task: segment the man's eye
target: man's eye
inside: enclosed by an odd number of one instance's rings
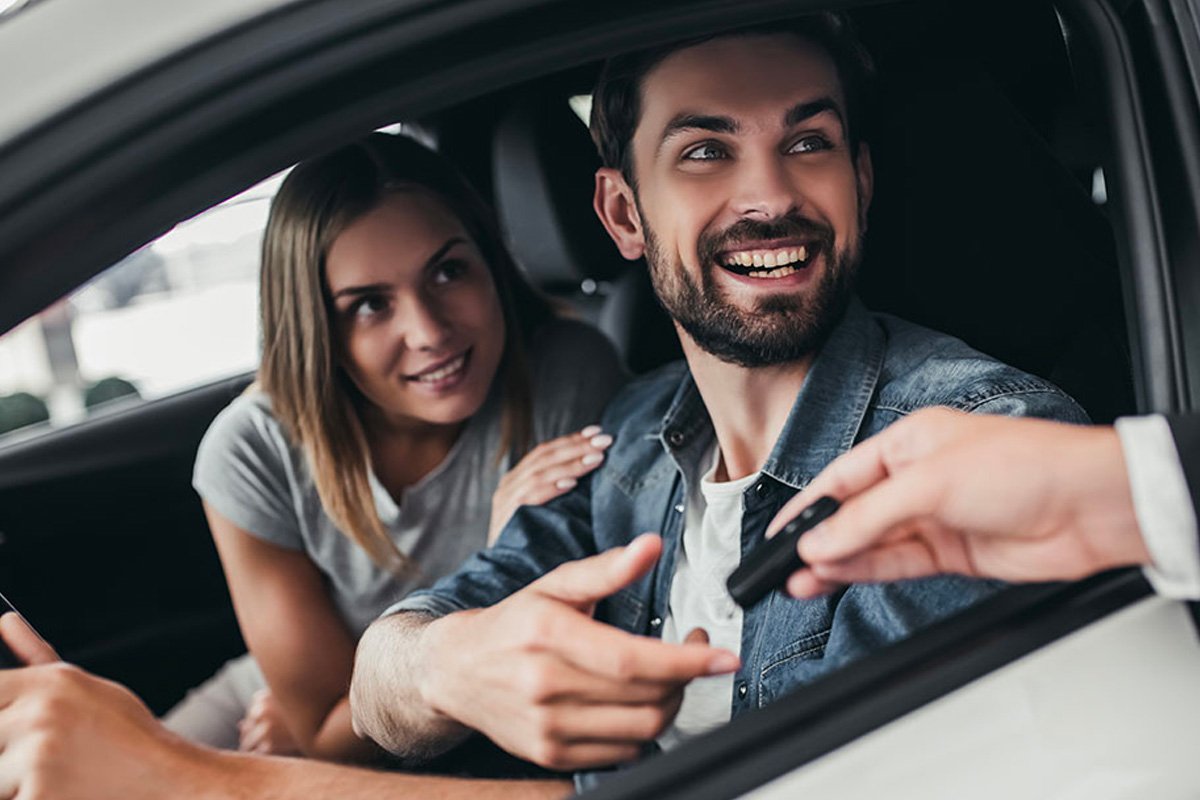
[[[715,143],[708,142],[697,146],[685,152],[682,157],[685,160],[700,161],[719,160],[729,157],[725,148]]]
[[[807,153],[831,149],[832,144],[825,136],[817,134],[805,135],[790,146],[788,153]]]
[[[443,261],[435,267],[432,277],[435,285],[443,285],[457,280],[463,277],[468,271],[469,267],[465,262],[457,260]]]

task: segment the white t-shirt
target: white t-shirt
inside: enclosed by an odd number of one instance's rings
[[[739,563],[744,491],[758,479],[757,473],[732,481],[716,482],[714,478],[720,461],[720,450],[714,446],[711,466],[690,490],[683,533],[671,587],[667,616],[664,621],[662,639],[671,643],[682,642],[690,631],[702,627],[708,634],[710,644],[737,653],[741,651],[743,612],[730,596],[726,586],[727,579]],[[673,723],[658,739],[659,746],[668,749],[730,721],[734,675],[727,674],[695,679],[686,686],[681,707]]]

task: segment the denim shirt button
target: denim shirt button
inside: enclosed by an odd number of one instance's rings
[[[739,699],[745,699],[748,693],[748,687],[747,683],[743,681],[738,684],[737,688],[737,692]]]
[[[686,438],[682,431],[676,430],[667,431],[667,443],[673,447],[679,447],[683,445]]]
[[[649,621],[650,629],[656,630],[660,628],[662,624],[662,618],[656,616]]]
[[[761,498],[767,494],[769,487],[765,481],[759,481],[754,487],[754,492],[757,497]]]

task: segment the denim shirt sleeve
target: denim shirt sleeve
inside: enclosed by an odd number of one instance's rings
[[[938,619],[948,617],[977,603],[1004,588],[1006,584],[1000,581],[984,580],[952,575],[876,584],[854,584],[846,590],[836,604],[824,657],[804,665],[816,673],[825,674],[880,649],[886,645],[909,637]],[[815,679],[818,674],[811,674],[803,680]]]
[[[1090,419],[1085,411],[1069,397],[1061,392],[1049,390],[1028,390],[1024,391],[1001,392],[965,409],[969,412],[1013,416],[1039,418],[1078,424],[1090,424]]]
[[[907,637],[938,619],[948,617],[988,597],[1006,586],[1005,582],[949,575],[879,584],[855,584],[848,588],[837,602],[834,610],[824,658],[806,667],[824,674],[887,644]],[[1056,390],[1040,388],[998,392],[986,395],[964,409],[971,412],[1040,418],[1083,424],[1090,422],[1085,411],[1066,395]]]
[[[382,616],[409,611],[416,611],[440,616],[457,611],[493,605],[563,563],[593,555],[595,547],[592,531],[591,484],[596,472],[581,480],[575,489],[540,506],[521,506],[505,526],[495,544],[470,556],[458,569],[437,581],[431,588],[415,592],[386,610]]]

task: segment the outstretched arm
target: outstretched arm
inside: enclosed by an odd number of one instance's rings
[[[830,495],[844,502],[836,514],[800,539],[799,554],[811,566],[792,575],[787,587],[794,596],[811,597],[844,583],[886,581],[946,573],[1020,581],[1071,579],[1116,566],[1149,563],[1150,557],[1139,531],[1120,443],[1113,428],[1077,426],[1038,420],[967,414],[939,408],[920,411],[897,423],[837,459],[781,511],[769,529],[770,534],[819,496]]]
[[[149,800],[166,797],[186,797],[201,800],[245,800],[268,797],[278,800],[303,800],[325,796],[367,800],[412,796],[437,800],[564,797],[572,790],[569,783],[558,781],[509,781],[469,780],[368,771],[313,761],[256,756],[216,751],[187,742],[164,729],[128,689],[57,661],[54,652],[11,613],[0,619],[0,634],[16,655],[38,666],[0,671],[0,796],[29,800]]]

